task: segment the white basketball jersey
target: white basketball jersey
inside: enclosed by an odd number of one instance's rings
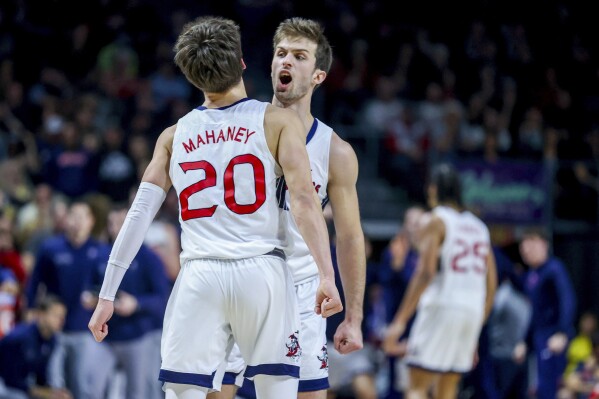
[[[288,245],[286,249],[287,261],[292,273],[293,279],[296,284],[318,275],[318,269],[308,247],[302,237],[290,209],[289,193],[283,176],[277,182],[277,196],[279,200],[279,207],[284,210],[284,216],[288,221]],[[315,118],[306,139],[306,147],[310,162],[313,184],[323,208],[328,202],[327,188],[329,165],[329,152],[333,129]]]
[[[181,260],[204,258],[222,258],[237,259],[261,255],[283,246],[279,225],[281,221],[275,189],[277,176],[281,176],[281,171],[269,150],[264,133],[264,116],[267,103],[249,99],[243,99],[229,106],[213,109],[202,107],[193,110],[179,120],[174,137],[170,168],[170,176],[179,199],[179,219],[182,227],[181,240],[182,249]]]
[[[419,305],[421,307],[436,305],[465,308],[478,312],[483,313],[486,294],[486,279],[487,271],[486,262],[487,256],[491,250],[490,235],[488,229],[484,223],[469,211],[459,212],[451,207],[439,206],[433,210],[434,214],[441,218],[445,225],[445,237],[440,250],[440,269],[432,282],[422,295]]]

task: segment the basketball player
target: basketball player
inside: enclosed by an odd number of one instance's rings
[[[459,174],[449,164],[441,164],[433,169],[427,192],[428,202],[432,210],[430,218],[422,228],[419,247],[420,255],[419,262],[400,306],[388,330],[383,346],[385,351],[391,355],[399,354],[400,347],[398,340],[405,330],[406,325],[418,306],[418,311],[409,334],[406,359],[409,367],[409,382],[408,399],[427,399],[430,388],[435,388],[435,397],[439,399],[456,399],[458,385],[462,374],[469,371],[473,366],[478,339],[483,324],[490,312],[496,287],[496,267],[487,226],[473,214],[462,208]]]
[[[295,398],[298,384],[300,343],[298,314],[293,285],[283,254],[284,238],[279,232],[282,221],[276,195],[276,178],[285,173],[295,220],[319,267],[320,283],[316,293],[315,311],[325,317],[343,310],[335,285],[325,221],[315,198],[303,136],[303,125],[295,112],[247,98],[242,76],[245,65],[242,59],[239,28],[233,21],[218,17],[202,17],[184,26],[175,46],[175,61],[190,82],[203,91],[205,102],[161,134],[135,199],[113,247],[100,295],[100,300],[88,327],[99,342],[106,337],[115,293],[151,222],[172,184],[179,198],[182,233],[182,265],[166,309],[162,341],[162,364],[160,373],[167,399],[205,398],[209,391],[220,388],[226,359],[235,339],[261,398],[274,399]]]
[[[342,355],[361,349],[363,345],[361,326],[363,315],[363,299],[365,286],[366,260],[356,188],[358,164],[354,150],[329,127],[311,114],[311,100],[314,90],[324,82],[332,62],[332,50],[320,24],[312,20],[300,18],[291,18],[284,21],[278,26],[273,39],[274,54],[271,66],[271,75],[274,93],[273,104],[285,108],[296,110],[304,122],[305,128],[304,135],[312,172],[313,185],[323,207],[330,201],[335,226],[337,255],[345,296],[345,316],[334,337],[335,349]],[[284,194],[284,200],[279,205],[288,217],[293,239],[287,262],[291,269],[300,310],[302,346],[299,392],[300,399],[325,399],[328,383],[326,320],[315,313],[312,304],[319,282],[318,268],[289,211],[294,209],[287,192],[286,176],[277,182],[277,190]],[[221,392],[209,395],[211,399],[234,399],[236,389],[235,385],[228,385]],[[244,368],[239,359],[232,358],[227,371],[239,377]],[[234,378],[229,374],[225,380],[231,384],[235,381],[240,386],[243,378]]]

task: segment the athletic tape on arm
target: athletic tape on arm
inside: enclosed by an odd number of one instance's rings
[[[113,245],[99,296],[100,298],[113,301],[122,280],[129,266],[137,253],[143,242],[147,231],[156,214],[160,208],[166,197],[165,191],[160,187],[154,184],[147,182],[141,182],[135,198],[128,212],[125,220]]]

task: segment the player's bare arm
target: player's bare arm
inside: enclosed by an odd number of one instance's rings
[[[342,355],[363,348],[363,339],[361,331],[361,325],[363,317],[363,303],[366,280],[366,263],[364,237],[361,225],[358,198],[356,187],[359,167],[357,157],[351,145],[340,138],[337,134],[332,134],[329,164],[329,179],[327,187],[327,191],[332,209],[336,235],[336,253],[345,296],[345,318],[338,328],[334,337],[335,347]]]
[[[485,307],[485,311],[484,320],[487,320],[492,310],[495,294],[497,286],[497,276],[496,263],[493,251],[490,249],[486,262],[486,267],[487,271],[486,280],[486,290]]]
[[[317,294],[316,307],[316,312],[326,317],[339,312],[343,309],[338,292],[334,283],[334,271],[331,258],[328,233],[320,205],[315,199],[315,193],[312,183],[309,160],[305,145],[304,131],[305,127],[294,110],[284,109],[269,105],[265,117],[265,127],[270,149],[283,171],[290,195],[290,208],[297,225],[318,267],[321,280],[321,288]]]
[[[406,294],[394,318],[387,331],[383,347],[387,353],[392,355],[400,349],[398,345],[398,340],[403,333],[409,320],[413,315],[416,310],[419,300],[422,294],[436,275],[440,249],[445,235],[445,226],[442,220],[436,216],[432,216],[430,220],[423,228],[421,236],[421,244],[419,248],[420,255],[414,275],[410,281]]]
[[[147,167],[134,202],[128,212],[127,217],[115,241],[110,256],[98,302],[88,326],[97,342],[102,342],[108,334],[108,323],[114,311],[114,298],[124,275],[134,257],[141,247],[146,232],[155,216],[172,184],[168,173],[169,169],[172,142],[176,125],[166,129],[159,137],[156,144],[152,159]]]
[[[162,188],[166,192],[168,192],[172,185],[169,174],[170,160],[173,140],[176,129],[176,125],[172,125],[163,131],[159,137],[158,137],[152,158],[146,169],[142,178],[142,182],[148,182],[156,185]]]

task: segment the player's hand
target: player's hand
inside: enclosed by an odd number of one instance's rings
[[[477,347],[474,353],[473,358],[473,362],[472,367],[473,369],[476,368],[480,360],[479,352],[479,348]]]
[[[385,333],[382,348],[385,353],[390,356],[404,356],[406,352],[406,347],[405,342],[399,340],[402,335],[405,331],[405,325],[401,323],[391,323],[388,327]]]
[[[512,355],[512,357],[515,363],[520,364],[524,363],[526,359],[527,347],[525,343],[523,342],[519,342],[514,348]]]
[[[315,313],[320,315],[325,318],[333,315],[342,311],[343,309],[339,293],[333,280],[321,279],[316,295]]]
[[[107,323],[113,315],[114,309],[114,303],[111,301],[103,299],[99,299],[98,303],[88,325],[88,327],[92,333],[96,341],[99,342],[103,341],[108,334],[108,327]]]
[[[67,390],[63,388],[53,388],[51,394],[51,398],[54,399],[73,399],[73,397],[71,393]]]
[[[349,322],[346,318],[338,327],[334,336],[334,345],[336,350],[341,354],[347,354],[359,350],[363,348],[363,340],[360,323]]]
[[[554,333],[548,340],[547,345],[549,350],[553,353],[557,354],[561,354],[565,350],[568,343],[568,339],[566,335],[562,333]]]

